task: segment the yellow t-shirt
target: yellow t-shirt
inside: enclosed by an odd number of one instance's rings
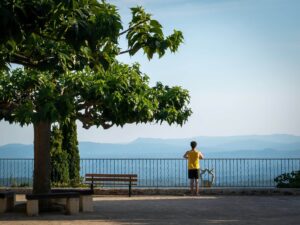
[[[200,168],[199,157],[199,151],[195,150],[196,151],[190,150],[187,155],[188,159],[188,169],[198,169]]]

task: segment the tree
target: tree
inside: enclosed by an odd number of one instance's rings
[[[62,146],[63,140],[63,135],[61,131],[57,126],[53,126],[51,134],[51,148],[50,152],[51,158],[51,181],[55,183],[60,183],[68,184],[69,182],[69,165],[68,156],[67,152],[63,150]]]
[[[276,187],[279,188],[300,188],[300,170],[296,171],[293,171],[289,173],[284,173],[280,175],[275,178],[274,177],[274,181],[276,182]]]
[[[63,121],[59,122],[59,126],[55,125],[52,127],[51,140],[51,149],[50,153],[51,157],[51,181],[57,184],[62,184],[67,185],[69,184],[74,185],[78,185],[80,181],[80,160],[78,147],[77,134],[77,126],[74,118],[70,118]]]
[[[64,121],[60,123],[60,129],[63,137],[62,142],[62,147],[63,151],[67,154],[67,159],[69,179],[71,183],[71,184],[75,185],[79,183],[80,179],[80,159],[78,147],[77,134],[77,128],[76,121],[73,117],[68,120]]]
[[[121,126],[127,123],[134,123],[159,122],[166,121],[170,124],[175,123],[181,124],[186,121],[191,112],[187,106],[189,99],[188,92],[178,87],[170,87],[159,84],[152,88],[148,87],[148,77],[141,73],[137,64],[131,66],[117,62],[116,56],[127,53],[133,55],[141,49],[150,60],[155,53],[161,58],[168,49],[172,52],[176,51],[183,39],[182,32],[176,31],[169,36],[165,37],[162,30],[162,26],[140,7],[132,8],[132,18],[128,29],[122,30],[121,20],[116,7],[103,1],[99,3],[95,0],[46,0],[42,1],[10,0],[2,0],[0,4],[0,67],[1,71],[0,86],[0,120],[4,119],[12,123],[33,124],[34,130],[34,176],[33,193],[44,193],[50,191],[50,145],[51,123],[62,121],[73,115],[82,122],[84,127],[88,128],[94,125],[107,129],[114,125]],[[123,50],[119,47],[118,40],[124,34],[128,42],[128,49]],[[9,63],[16,63],[26,67],[10,72]]]

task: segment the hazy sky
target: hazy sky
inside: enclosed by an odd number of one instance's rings
[[[262,134],[284,133],[300,135],[300,5],[300,0],[149,0],[115,0],[110,1],[118,6],[126,28],[130,17],[130,12],[129,8],[138,4],[144,6],[164,27],[166,34],[170,34],[174,28],[180,30],[184,33],[185,41],[176,54],[168,54],[162,59],[149,61],[141,54],[133,57],[123,56],[119,59],[129,63],[137,61],[141,64],[142,71],[150,76],[152,85],[159,81],[169,85],[179,85],[189,90],[191,95],[191,106],[194,113],[183,127],[151,124],[147,125],[126,125],[123,129],[114,127],[108,130],[92,128],[88,131],[79,126],[78,131],[79,141],[110,142],[128,142],[140,137],[179,138],[203,135],[216,136],[225,135]],[[32,126],[21,128],[17,125],[10,125],[5,122],[0,122],[0,130],[1,134],[0,145],[11,143],[33,143],[33,138]]]

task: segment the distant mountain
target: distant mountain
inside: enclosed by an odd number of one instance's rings
[[[81,158],[181,158],[185,151],[189,149],[189,144],[192,139],[198,142],[198,147],[206,157],[213,158],[296,158],[300,158],[300,137],[298,136],[281,134],[276,134],[274,135],[257,135],[239,136],[217,137],[209,137],[201,136],[192,138],[176,139],[139,138],[132,142],[127,144],[114,144],[104,143],[82,142],[79,143],[80,154]],[[0,158],[33,158],[33,145],[11,144],[8,145],[0,146]]]
[[[0,158],[33,158],[33,145],[15,144],[6,144],[8,145],[0,146]]]
[[[268,146],[274,146],[278,147],[281,144],[291,144],[300,143],[300,136],[281,134],[275,134],[273,135],[256,135],[234,136],[226,136],[214,137],[202,136],[190,138],[178,139],[163,139],[141,138],[137,138],[134,142],[139,144],[144,143],[144,144],[151,143],[161,144],[162,143],[173,145],[188,146],[189,142],[193,140],[197,141],[199,146],[206,147],[212,147],[216,148],[219,147],[223,149],[226,145],[230,146],[235,144],[236,148],[239,142],[239,147],[237,148],[243,149],[256,148],[261,147],[265,148]]]

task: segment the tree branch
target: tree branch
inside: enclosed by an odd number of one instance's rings
[[[131,51],[133,49],[127,49],[129,50],[121,51],[119,54],[119,55],[127,53]]]
[[[133,26],[128,28],[128,29],[119,33],[119,37],[120,36],[128,32],[138,26],[144,23],[145,21],[146,23],[149,19],[141,21],[140,22]]]
[[[38,68],[39,64],[41,64],[45,62],[54,58],[55,57],[47,57],[38,61],[32,61],[30,58],[19,54],[13,53],[10,58],[10,63],[20,64],[29,67],[34,68]]]
[[[13,63],[22,65],[34,68],[37,68],[37,63],[32,62],[30,59],[25,56],[19,54],[13,53],[10,58],[10,63]]]
[[[83,128],[88,129],[94,125],[98,126],[102,126],[104,130],[105,129],[108,129],[114,125],[114,123],[109,124],[109,123],[106,122],[104,118],[95,118],[89,113],[81,114],[83,113],[77,113],[77,119],[81,121],[83,125]]]

